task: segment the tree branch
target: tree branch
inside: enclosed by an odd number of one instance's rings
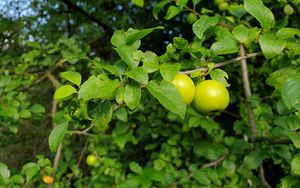
[[[251,128],[252,136],[256,136],[257,134],[257,126],[255,120],[253,111],[251,105],[248,101],[252,94],[251,91],[249,78],[248,71],[247,63],[246,59],[242,59],[241,61],[242,77],[244,90],[245,94],[247,111],[248,111],[248,120]],[[240,46],[240,54],[243,58],[245,55],[245,49],[242,43]]]
[[[272,188],[266,180],[265,177],[263,165],[261,164],[259,168],[260,179],[262,183],[265,188]]]
[[[55,174],[58,168],[59,162],[61,156],[62,148],[62,144],[60,144],[55,156],[55,158],[53,164],[54,171],[52,175],[52,178],[55,179]],[[56,90],[59,87],[60,83],[52,74],[51,72],[48,72],[45,74],[46,76],[52,84],[52,85]],[[51,111],[52,127],[54,128],[56,125],[54,121],[55,115],[57,111],[57,101],[53,99]],[[51,183],[48,187],[48,188],[52,188],[52,184]]]
[[[216,160],[209,163],[203,164],[201,168],[205,168],[214,167],[218,165],[218,164],[224,160],[225,160],[226,156],[222,156],[222,157]]]
[[[89,13],[83,9],[79,6],[72,2],[68,0],[58,0],[66,4],[69,8],[74,10],[80,13],[85,16],[90,20],[94,22],[98,25],[100,26],[106,31],[110,33],[114,32],[113,31],[113,28],[112,28],[107,24],[103,22],[93,15]]]
[[[84,155],[85,150],[87,149],[88,141],[86,141],[83,148],[81,152],[78,160],[77,165],[79,167]]]
[[[239,62],[239,61],[254,57],[261,55],[263,54],[259,52],[255,53],[253,53],[245,55],[245,54],[240,56],[227,61],[222,62],[218,63],[217,62],[214,66],[214,68],[218,68],[235,62]],[[179,73],[183,74],[187,74],[187,75],[192,73],[196,71],[208,72],[207,71],[209,70],[205,67],[202,67],[197,69],[186,71],[182,71]]]
[[[251,137],[253,137],[257,136],[258,132],[257,131],[257,127],[252,107],[250,103],[249,102],[249,98],[250,98],[252,94],[251,91],[249,78],[248,71],[247,63],[246,59],[243,59],[242,61],[241,59],[242,78],[246,101],[246,105],[248,113],[248,119],[251,129]],[[259,176],[264,187],[267,188],[271,188],[271,187],[265,178],[263,163],[261,163],[259,169]],[[243,45],[244,44],[240,44],[240,54],[241,56],[245,56],[245,49]]]
[[[260,137],[253,137],[251,140],[252,143],[266,143],[271,145],[284,144],[292,144],[292,141],[289,139],[278,139],[274,138]]]

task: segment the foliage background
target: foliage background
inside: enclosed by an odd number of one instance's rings
[[[285,187],[298,187],[300,174],[299,141],[300,76],[299,71],[300,55],[299,30],[300,1],[295,0],[262,0],[228,1],[173,0],[151,1],[133,0],[117,1],[107,0],[97,1],[67,0],[51,1],[32,0],[28,1],[8,1],[0,4],[0,64],[0,187],[44,187],[43,175],[51,175],[56,181],[48,187]],[[227,85],[232,99],[227,110],[206,115],[199,114],[190,106],[186,107],[182,102],[176,89],[169,83],[178,71],[190,74],[196,84],[204,78],[218,79]],[[98,157],[96,166],[87,166],[84,159],[91,153]]]

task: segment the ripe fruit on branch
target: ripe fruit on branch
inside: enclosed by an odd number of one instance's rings
[[[98,159],[97,158],[94,154],[91,154],[87,156],[86,161],[87,165],[92,166],[93,166],[97,163]]]
[[[52,184],[54,180],[51,176],[45,175],[42,177],[43,182],[45,182],[47,184]]]
[[[193,103],[195,108],[198,112],[206,114],[212,111],[221,111],[225,109],[228,106],[230,97],[228,91],[224,85],[220,82],[215,80],[206,80],[199,83],[198,83],[195,89],[195,95]]]
[[[191,78],[188,76],[184,74],[177,74],[174,78],[172,82],[176,87],[183,98],[184,102],[188,105],[193,101],[195,94],[195,86]]]

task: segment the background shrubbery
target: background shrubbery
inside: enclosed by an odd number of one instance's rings
[[[0,5],[0,187],[45,187],[42,177],[52,176],[55,182],[48,187],[116,187],[120,188],[151,187],[224,187],[229,188],[252,187],[275,187],[286,188],[299,186],[300,164],[300,136],[298,132],[300,127],[300,29],[300,0],[243,0],[228,1],[180,0],[119,0],[86,1],[82,0],[31,0],[30,3],[8,1]],[[195,83],[205,79],[215,79],[227,86],[231,97],[229,106],[225,111],[201,115],[190,106],[185,106],[176,88],[170,82],[179,71],[189,75]],[[85,160],[91,154],[97,157],[96,165],[88,166]]]

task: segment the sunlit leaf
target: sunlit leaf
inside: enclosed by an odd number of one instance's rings
[[[66,122],[64,122],[60,124],[55,127],[51,132],[49,136],[48,141],[50,149],[52,152],[56,152],[63,139],[68,127],[68,123]]]
[[[74,93],[76,93],[77,92],[75,88],[73,86],[69,85],[64,85],[60,87],[55,91],[54,95],[54,99],[63,99],[68,97]]]
[[[185,115],[186,110],[186,106],[183,100],[183,99],[176,88],[175,85],[169,82],[162,82],[159,86],[155,81],[151,81],[146,87],[151,94],[166,108],[171,111],[178,115],[183,119]]]
[[[244,0],[244,4],[245,10],[258,20],[262,28],[266,29],[267,31],[271,29],[274,26],[275,22],[274,16],[270,9],[265,6],[261,0]]]
[[[65,71],[67,72],[62,72],[61,75],[62,77],[71,82],[77,85],[78,86],[80,86],[81,82],[81,74],[77,72],[73,71]]]

